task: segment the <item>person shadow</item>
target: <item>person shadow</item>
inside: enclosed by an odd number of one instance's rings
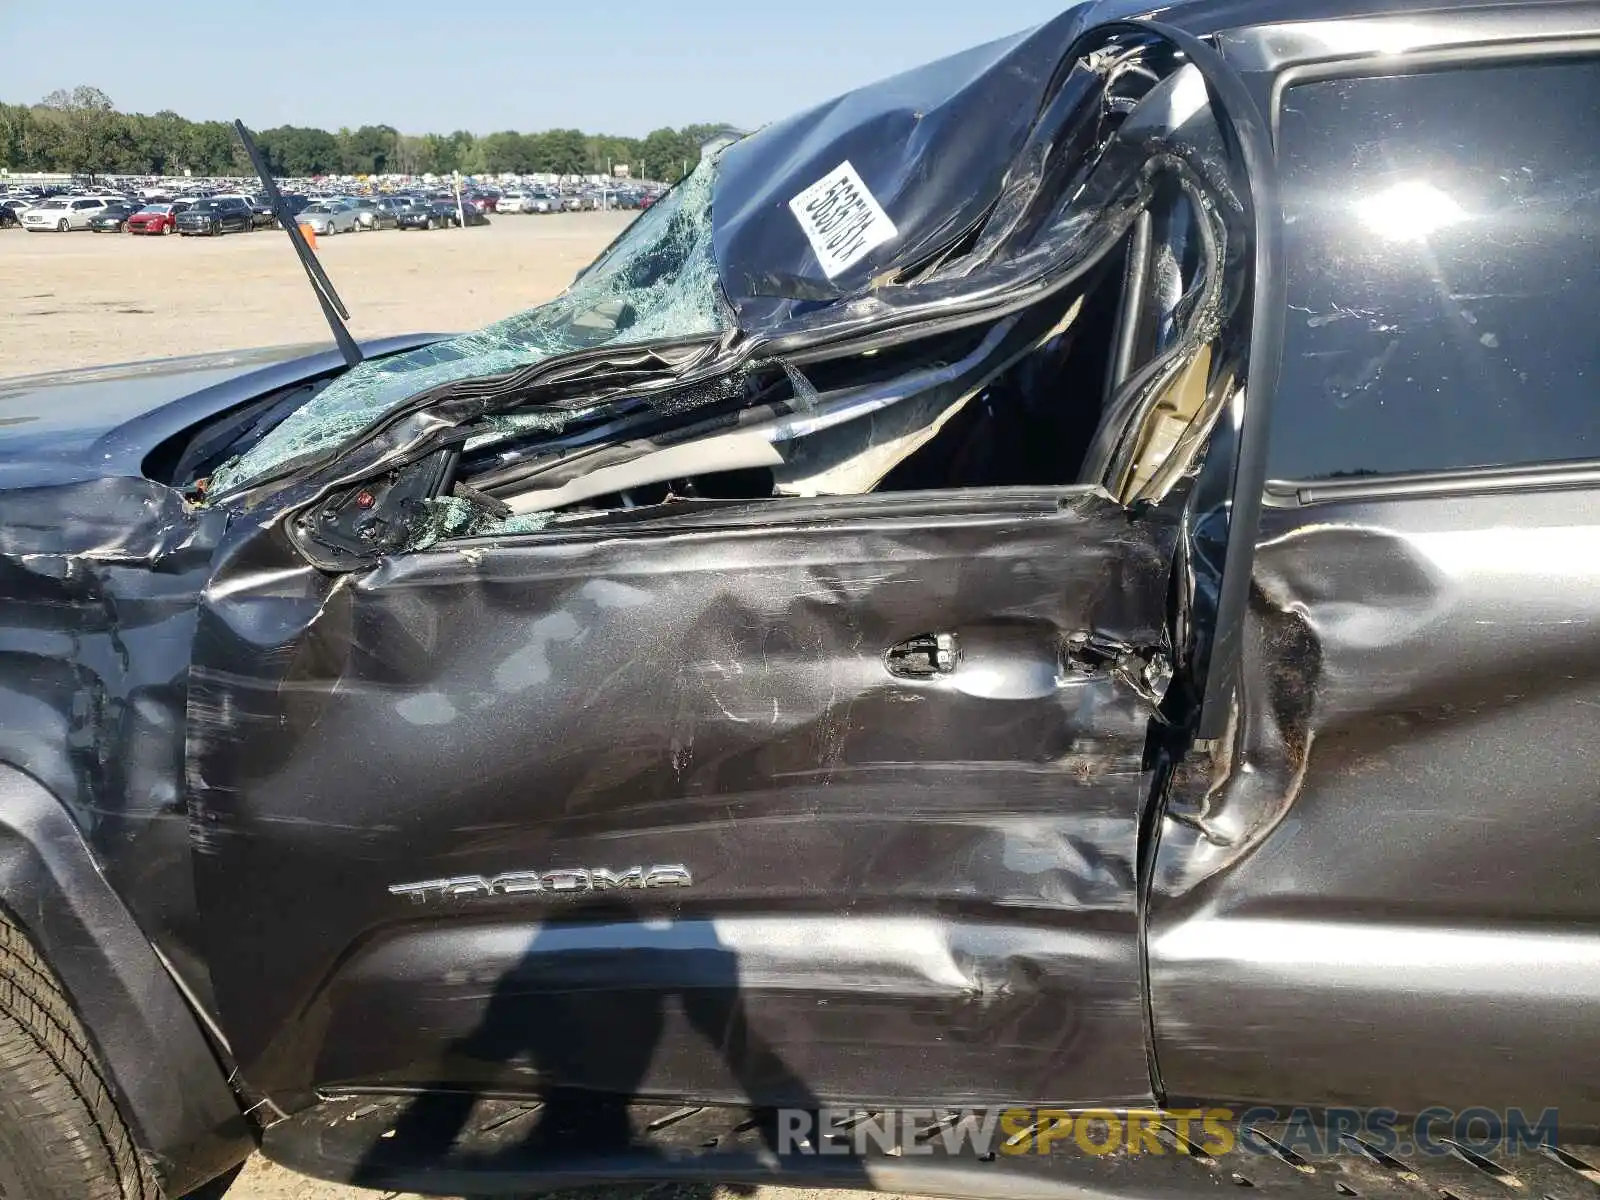
[[[713,1078],[692,1060],[698,1049],[685,1037],[679,1017],[722,1062],[752,1109],[740,1129],[756,1135],[772,1154],[794,1149],[780,1143],[777,1106],[818,1114],[817,1099],[752,1025],[741,994],[738,955],[720,941],[710,920],[650,920],[618,899],[601,897],[552,911],[515,966],[500,977],[476,1028],[450,1045],[443,1059],[449,1074],[409,1103],[389,1134],[367,1154],[368,1162],[397,1153],[415,1165],[447,1160],[458,1170],[572,1169],[629,1158],[648,1180],[648,1160],[663,1158],[663,1141],[641,1124],[636,1098],[648,1082],[656,1095],[673,1094],[675,1082]],[[484,1089],[460,1085],[459,1078],[533,1080],[541,1103],[524,1137],[490,1150],[477,1145],[470,1129]],[[715,1190],[745,1194],[752,1188],[684,1182],[639,1186],[639,1193],[685,1200],[709,1200]],[[669,1033],[670,1061],[653,1077],[650,1068]],[[734,1108],[722,1128],[732,1128],[741,1114]]]

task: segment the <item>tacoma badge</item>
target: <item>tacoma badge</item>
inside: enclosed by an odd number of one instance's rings
[[[648,867],[636,866],[617,873],[605,868],[577,868],[546,871],[514,871],[490,877],[472,875],[393,885],[387,889],[393,895],[410,897],[414,903],[425,904],[432,900],[474,900],[505,896],[565,896],[617,890],[637,890],[692,886],[692,876],[681,863]]]

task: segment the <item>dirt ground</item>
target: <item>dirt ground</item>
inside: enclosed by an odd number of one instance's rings
[[[209,351],[330,339],[307,281],[286,237],[278,231],[204,239],[117,236],[87,233],[35,234],[0,230],[0,376]],[[358,337],[421,331],[466,331],[551,298],[627,225],[632,213],[499,217],[489,227],[429,232],[384,231],[319,239],[319,257],[352,315],[351,327]],[[257,1157],[228,1193],[228,1200],[414,1200],[308,1180]],[[661,1186],[560,1194],[560,1200],[678,1200],[680,1193],[704,1200],[704,1190]],[[851,1200],[856,1194],[758,1188],[753,1200]],[[717,1193],[717,1200],[750,1200],[751,1193]]]
[[[274,229],[217,238],[150,237],[83,232],[34,234],[10,228],[0,232],[0,376],[203,352],[331,339],[308,282],[285,234]],[[359,233],[319,239],[318,256],[351,314],[351,329],[358,337],[424,331],[463,332],[552,298],[628,224],[634,213],[599,213],[497,217],[490,226],[457,230]]]
[[[879,1193],[768,1188],[728,1190],[718,1189],[713,1196],[699,1188],[658,1185],[629,1189],[613,1188],[545,1193],[540,1200],[885,1200]],[[423,1200],[409,1194],[360,1190],[340,1187],[306,1179],[259,1158],[253,1160],[228,1194],[227,1200],[378,1200]]]

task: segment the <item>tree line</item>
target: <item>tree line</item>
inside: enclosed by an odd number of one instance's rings
[[[681,129],[661,128],[641,139],[558,129],[529,133],[502,131],[481,137],[468,133],[405,135],[387,124],[334,131],[290,126],[253,132],[273,174],[291,177],[343,174],[547,173],[565,175],[608,173],[616,164],[628,164],[634,177],[674,182],[698,160],[700,144],[723,129],[718,125],[693,125]],[[89,86],[55,91],[35,105],[0,103],[0,164],[14,173],[47,172],[87,174],[237,176],[253,173],[229,122],[191,121],[167,109],[152,115],[120,112],[104,92]]]

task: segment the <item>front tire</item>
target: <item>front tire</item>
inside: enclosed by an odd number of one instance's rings
[[[161,1192],[152,1173],[140,1156],[118,1112],[88,1040],[58,979],[22,930],[0,912],[0,1195],[40,1200],[157,1200]]]
[[[64,217],[58,221],[56,228],[58,233],[65,233],[69,231],[70,227],[69,221]]]
[[[430,231],[435,230],[439,227],[435,218],[429,215],[426,222],[426,229]]]

